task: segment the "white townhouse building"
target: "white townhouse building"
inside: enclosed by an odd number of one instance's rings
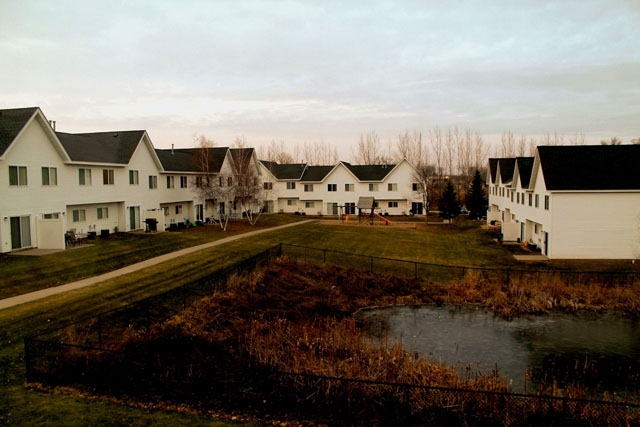
[[[56,132],[38,107],[0,110],[0,171],[0,222],[0,253],[30,247],[61,249],[65,248],[65,232],[73,228],[77,234],[106,233],[144,229],[146,219],[156,219],[158,229],[168,228],[172,224],[184,223],[185,219],[192,221],[214,216],[227,203],[227,209],[234,210],[233,201],[221,201],[216,205],[200,197],[194,189],[198,176],[202,176],[204,163],[207,175],[224,176],[225,185],[230,184],[239,168],[233,162],[247,157],[258,175],[259,169],[254,149],[233,149],[218,147],[206,150],[208,161],[203,163],[202,149],[158,150],[154,148],[146,131],[125,131],[73,134]],[[234,156],[234,152],[242,152],[242,156]]]
[[[599,146],[538,146],[534,157],[490,158],[487,182],[489,200],[488,223],[499,224],[505,241],[520,241],[535,245],[551,259],[640,259],[640,150],[640,145]]]
[[[263,189],[268,189],[270,202],[275,212],[291,213],[300,212],[316,215],[356,214],[356,207],[360,197],[375,197],[377,212],[393,215],[423,214],[422,196],[415,181],[415,169],[408,161],[404,160],[395,165],[352,165],[346,162],[341,162],[331,166],[313,166],[305,164],[279,164],[262,160]]]

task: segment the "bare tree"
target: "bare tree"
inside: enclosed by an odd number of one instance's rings
[[[440,128],[436,126],[430,131],[429,136],[430,145],[434,155],[435,160],[436,172],[438,176],[443,176],[443,168],[444,146],[443,141],[442,132]]]
[[[450,126],[447,130],[447,133],[445,134],[444,145],[445,150],[444,151],[445,163],[447,167],[447,171],[446,175],[450,177],[454,174],[453,166],[455,161],[455,154],[456,140],[458,132],[457,125],[453,133]]]
[[[233,180],[227,179],[228,185],[231,189],[234,204],[240,204],[240,211],[243,216],[246,217],[251,225],[255,225],[262,212],[262,208],[265,200],[262,183],[260,181],[257,166],[255,162],[255,154],[253,148],[235,148],[230,150],[230,156],[232,160],[233,174]]]
[[[584,133],[580,132],[581,133],[576,133],[576,134],[569,138],[569,145],[585,145],[585,137]]]
[[[515,157],[515,141],[513,133],[511,131],[507,131],[502,133],[501,138],[501,157]]]
[[[601,145],[621,145],[622,143],[622,141],[618,138],[614,136],[608,140],[601,140]]]
[[[526,152],[526,139],[527,139],[525,135],[521,135],[517,143],[517,156],[522,157],[524,157]]]
[[[640,137],[638,138],[631,139],[631,144],[636,145],[640,145]]]
[[[405,159],[414,166],[425,163],[427,158],[427,150],[423,142],[422,133],[415,129],[411,134],[407,131],[403,134],[398,135],[398,140],[396,146],[396,153],[397,160]]]
[[[234,141],[231,145],[231,147],[236,148],[249,148],[249,145],[244,136],[237,136]]]
[[[487,148],[481,135],[476,132],[474,138],[474,168],[481,171],[486,168],[487,158]]]
[[[383,152],[383,148],[379,137],[375,131],[371,131],[365,135],[361,134],[354,156],[357,163],[365,165],[373,165],[378,164],[391,163],[390,159]]]
[[[266,149],[263,148],[259,153],[259,157],[263,160],[274,162],[281,164],[285,164],[294,163],[293,156],[286,151],[284,141],[277,142],[273,139],[269,144]]]
[[[531,137],[529,138],[528,151],[528,155],[531,156],[535,156],[535,153],[537,149],[537,141],[535,137]]]
[[[310,144],[305,144],[304,151],[305,160],[308,164],[315,165],[330,165],[338,163],[339,157],[336,148],[327,143],[323,140]]]

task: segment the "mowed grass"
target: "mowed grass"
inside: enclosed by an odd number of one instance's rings
[[[210,273],[223,266],[238,261],[281,242],[371,255],[429,262],[463,265],[510,265],[514,262],[508,253],[477,227],[430,226],[426,229],[376,226],[339,225],[336,220],[334,225],[316,222],[250,237],[215,247],[89,287],[0,311],[0,425],[227,425],[227,421],[219,421],[197,414],[185,413],[175,408],[162,409],[129,405],[80,396],[71,391],[59,390],[45,392],[25,386],[25,373],[23,337],[57,323],[92,315],[154,295]],[[156,235],[139,235],[99,242],[96,246],[76,249],[41,257],[23,257],[5,256],[0,259],[0,287],[13,286],[14,292],[51,286],[113,269],[132,262],[182,248],[229,236],[234,230],[233,223],[225,234],[214,227],[190,230],[184,233],[160,233]],[[272,215],[261,218],[261,228],[302,219],[281,215]]]

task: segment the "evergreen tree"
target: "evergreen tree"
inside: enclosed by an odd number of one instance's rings
[[[469,210],[469,217],[475,220],[483,218],[486,214],[488,205],[485,189],[484,189],[480,173],[477,169],[471,184],[470,190],[467,195],[467,206]]]
[[[448,219],[450,224],[453,218],[457,217],[460,213],[460,204],[458,200],[458,197],[454,188],[450,181],[449,181],[442,195],[438,205],[440,213],[438,214],[444,219]]]

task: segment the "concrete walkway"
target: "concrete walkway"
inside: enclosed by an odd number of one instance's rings
[[[314,220],[307,220],[281,226],[258,230],[232,236],[208,243],[192,247],[169,253],[134,264],[97,276],[91,277],[59,286],[45,289],[1,300],[0,301],[0,310],[12,307],[44,298],[65,292],[78,289],[108,280],[123,275],[127,274],[177,258],[181,256],[189,254],[244,238],[272,231],[280,230],[286,228],[311,222]]]

